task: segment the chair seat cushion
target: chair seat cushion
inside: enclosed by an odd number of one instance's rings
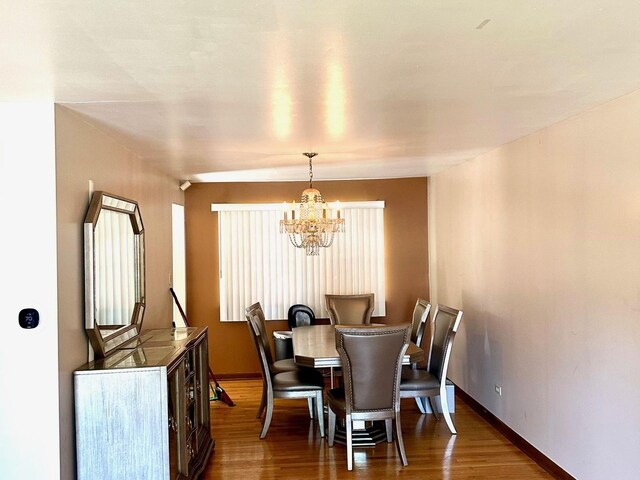
[[[299,367],[296,365],[293,358],[286,358],[288,359],[283,359],[275,361],[271,364],[271,373],[276,374],[285,372],[298,370]]]
[[[279,373],[272,376],[272,382],[274,391],[295,391],[318,390],[322,391],[324,388],[324,380],[321,374],[317,371],[313,369],[298,369],[294,371]]]
[[[400,386],[400,391],[414,391],[436,389],[440,388],[440,381],[432,374],[425,370],[415,369],[417,370],[407,369],[403,369],[402,372]]]

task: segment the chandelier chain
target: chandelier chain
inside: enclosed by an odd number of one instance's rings
[[[318,153],[312,152],[306,152],[302,154],[306,156],[307,156],[309,160],[309,182],[310,188],[313,188],[312,183],[313,179],[312,160],[317,154]]]

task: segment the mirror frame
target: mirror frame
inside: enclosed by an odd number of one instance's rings
[[[146,298],[145,285],[145,260],[144,229],[139,207],[136,201],[101,191],[96,191],[93,195],[84,222],[84,255],[85,277],[85,329],[95,353],[96,357],[105,357],[120,346],[136,338],[140,332],[144,315]],[[135,276],[139,297],[135,303],[129,325],[121,328],[110,334],[103,336],[96,318],[95,263],[95,230],[100,214],[104,209],[128,215],[131,223],[135,239],[137,258]],[[122,203],[126,201],[129,205]]]

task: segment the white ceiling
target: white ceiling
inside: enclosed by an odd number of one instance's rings
[[[0,100],[54,100],[80,113],[144,157],[179,178],[200,181],[241,180],[304,180],[309,170],[302,151],[320,152],[313,165],[316,179],[405,177],[432,174],[640,87],[640,2],[633,0],[610,2],[590,0],[417,0],[413,1],[227,0],[40,0],[0,1]]]

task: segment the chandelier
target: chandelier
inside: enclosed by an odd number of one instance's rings
[[[309,160],[309,187],[302,192],[300,204],[293,202],[289,206],[285,201],[284,212],[284,219],[280,220],[280,231],[287,234],[291,243],[297,248],[303,248],[308,256],[318,256],[320,247],[326,248],[332,245],[335,233],[344,231],[344,220],[340,215],[339,205],[336,210],[336,218],[331,218],[331,213],[327,204],[318,190],[313,188],[312,182],[313,178],[312,159],[318,153],[303,153]]]

